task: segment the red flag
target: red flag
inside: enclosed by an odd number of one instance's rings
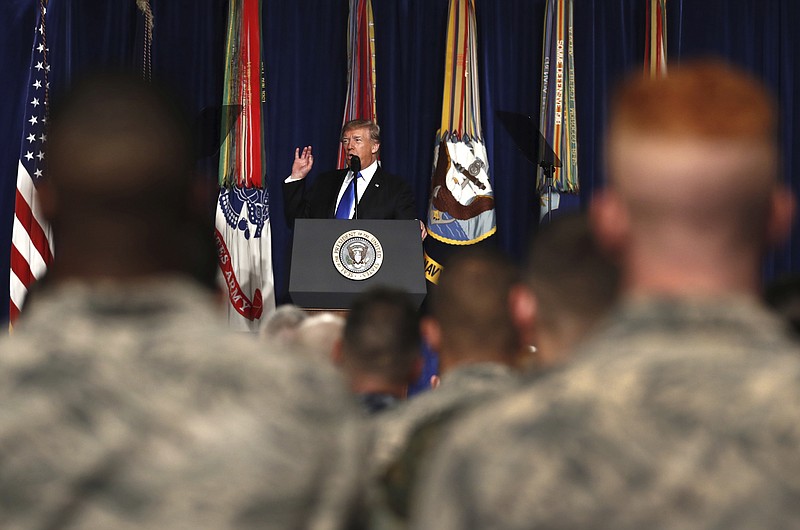
[[[375,89],[375,53],[374,24],[371,0],[350,0],[350,10],[348,28],[348,88],[343,119],[343,124],[355,119],[364,119],[371,120],[377,123]],[[338,167],[343,168],[346,164],[346,153],[343,147],[339,151]]]
[[[667,40],[666,17],[666,0],[647,0],[647,26],[645,44],[645,57],[644,66],[645,74],[653,78],[657,78],[666,75],[667,71]]]

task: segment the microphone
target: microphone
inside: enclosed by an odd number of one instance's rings
[[[356,155],[351,155],[349,163],[349,166],[355,177],[360,171],[361,167],[361,163],[360,158]]]
[[[356,155],[350,155],[349,166],[353,173],[354,199],[354,206],[353,219],[358,219],[358,201],[357,178],[361,168],[361,163],[360,158]]]

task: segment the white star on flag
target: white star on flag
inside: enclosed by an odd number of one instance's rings
[[[25,112],[30,119],[23,118],[24,129],[20,138],[22,146],[19,153],[10,262],[11,270],[9,281],[9,320],[13,324],[19,314],[28,291],[35,281],[43,276],[53,257],[52,233],[41,212],[36,186],[43,175],[42,165],[45,155],[43,144],[45,137],[44,128],[47,112],[47,93],[39,90],[48,86],[47,74],[50,70],[47,60],[48,49],[45,43],[44,0],[38,0],[38,6],[28,73],[28,93],[23,101],[28,101],[29,108]]]

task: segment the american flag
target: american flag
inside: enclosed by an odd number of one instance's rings
[[[47,61],[47,47],[45,33],[46,0],[40,0],[36,18],[35,32],[27,90],[23,131],[18,169],[11,252],[10,297],[9,317],[12,325],[16,319],[31,285],[44,274],[53,258],[53,246],[51,228],[43,219],[39,208],[36,187],[43,174],[44,150],[46,139],[47,102],[49,85],[48,78],[50,67]]]

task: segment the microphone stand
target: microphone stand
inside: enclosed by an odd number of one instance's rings
[[[358,189],[358,174],[361,168],[361,162],[359,157],[355,155],[351,155],[349,165],[350,169],[353,173],[354,206],[353,220],[358,220],[358,204],[359,200]]]
[[[540,212],[541,193],[547,193],[548,211],[546,218],[549,223],[552,219],[552,201],[554,190],[554,173],[556,168],[562,167],[562,163],[538,128],[538,123],[534,123],[531,117],[520,113],[497,110],[496,115],[507,130],[515,145],[532,164],[543,169],[544,179],[542,185],[536,188],[537,195],[536,200]]]
[[[552,200],[552,195],[554,187],[554,173],[556,166],[546,160],[542,160],[539,166],[543,169],[544,177],[544,183],[547,195],[547,221],[549,224],[552,220],[552,213],[553,209]]]

